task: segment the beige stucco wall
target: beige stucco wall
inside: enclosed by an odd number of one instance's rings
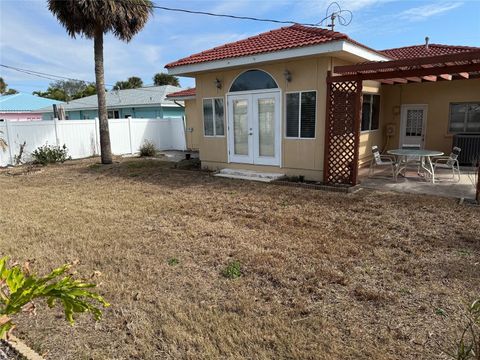
[[[401,145],[399,144],[400,124],[400,111],[401,105],[410,104],[426,104],[428,107],[425,140],[425,147],[429,149],[442,151],[446,153],[450,153],[452,146],[452,134],[448,132],[449,120],[449,104],[452,102],[461,102],[480,101],[480,79],[474,79],[470,80],[438,81],[438,82],[382,86],[382,102],[383,120],[384,126],[389,123],[395,124],[395,135],[388,144],[388,148],[397,148]]]
[[[218,169],[226,167],[252,169],[264,171],[285,173],[289,175],[303,175],[308,178],[321,180],[323,174],[326,101],[326,81],[327,71],[332,67],[332,57],[314,57],[306,59],[287,61],[223,71],[201,74],[196,77],[196,111],[199,116],[198,122],[202,123],[202,98],[223,97],[226,104],[226,94],[235,78],[243,72],[249,69],[259,69],[267,72],[275,79],[281,90],[281,107],[282,111],[281,124],[281,168],[270,166],[228,164],[227,137],[203,137],[203,128],[199,141],[200,156],[203,166],[214,169]],[[312,139],[285,139],[284,135],[285,117],[285,92],[294,91],[306,91],[309,90],[317,90],[317,108],[316,137]],[[291,82],[286,81],[283,74],[285,69],[289,70],[292,76]],[[223,86],[218,90],[215,85],[216,78],[220,80]],[[345,63],[341,61],[335,61],[335,65]]]

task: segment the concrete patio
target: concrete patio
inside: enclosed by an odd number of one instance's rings
[[[405,177],[399,176],[396,182],[394,181],[390,170],[382,169],[377,169],[373,177],[369,177],[369,168],[361,168],[359,171],[359,187],[374,189],[409,193],[433,195],[437,196],[470,199],[475,199],[476,190],[475,187],[477,175],[472,168],[464,167],[461,171],[460,181],[455,181],[451,179],[451,173],[447,170],[438,170],[435,175],[435,183],[430,182],[418,175],[414,168],[408,170]]]

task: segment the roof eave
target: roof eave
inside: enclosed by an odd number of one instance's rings
[[[338,40],[316,45],[300,47],[289,49],[240,57],[209,61],[191,64],[175,66],[167,68],[169,74],[173,75],[192,76],[197,73],[221,69],[230,68],[274,61],[318,55],[345,52],[353,55],[359,58],[359,61],[387,61],[392,59],[370,49],[345,40]]]
[[[192,100],[196,99],[196,96],[194,95],[190,95],[192,96],[182,96],[168,97],[169,100],[175,101],[179,101]]]

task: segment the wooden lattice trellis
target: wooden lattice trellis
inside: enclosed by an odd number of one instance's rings
[[[327,103],[326,130],[325,159],[324,179],[326,183],[333,184],[344,184],[353,185],[357,184],[358,164],[359,140],[362,84],[360,81],[345,81],[343,82],[328,82]]]

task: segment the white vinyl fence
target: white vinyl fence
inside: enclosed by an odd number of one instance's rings
[[[28,161],[32,152],[40,146],[47,144],[63,146],[65,144],[68,149],[68,155],[75,159],[83,158],[100,154],[98,119],[93,120],[84,120],[16,121],[8,121],[0,122],[0,137],[4,138],[8,145],[6,151],[0,150],[0,166],[5,166],[14,163],[14,157],[19,154],[21,144],[26,143],[22,157],[22,161]],[[116,155],[137,153],[141,145],[147,140],[153,143],[158,150],[186,150],[186,145],[183,118],[149,119],[130,119],[109,119],[109,125],[112,153]]]

